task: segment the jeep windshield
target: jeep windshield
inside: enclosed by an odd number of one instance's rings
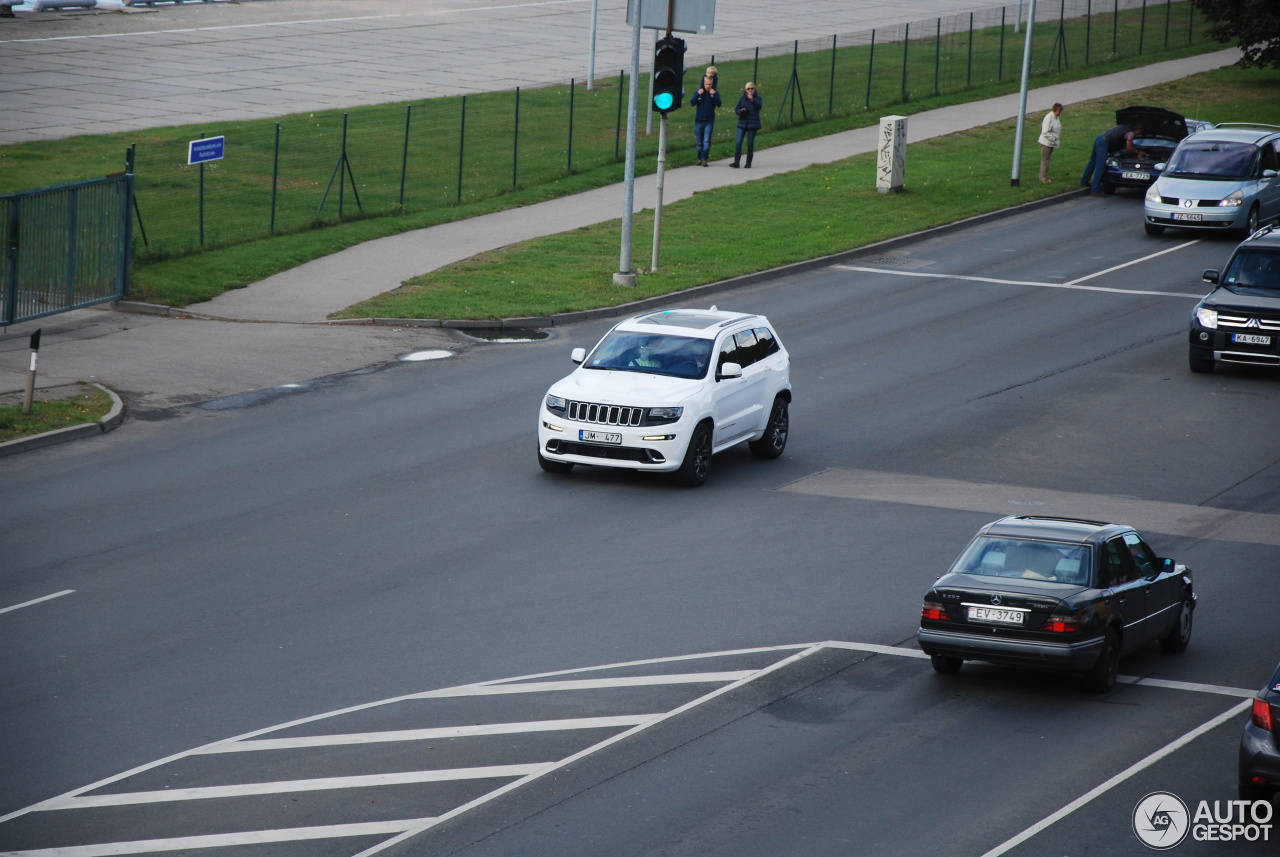
[[[1215,179],[1243,179],[1252,175],[1257,148],[1251,144],[1213,141],[1195,142],[1189,139],[1175,151],[1163,174],[1168,177]]]
[[[1236,294],[1254,296],[1280,298],[1280,253],[1257,250],[1240,250],[1233,256],[1221,280],[1221,285]]]
[[[692,379],[704,378],[710,364],[714,341],[709,339],[622,331],[615,330],[606,336],[585,364],[584,368],[638,372]]]

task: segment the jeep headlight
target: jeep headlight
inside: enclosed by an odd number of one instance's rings
[[[1145,197],[1146,204],[1160,204],[1162,200],[1161,194],[1156,184],[1152,184],[1146,192]]]
[[[1218,204],[1219,207],[1237,207],[1243,204],[1244,200],[1242,192],[1237,190],[1222,200]]]
[[[678,420],[682,417],[683,411],[683,407],[654,407],[649,409],[649,416],[651,420],[665,422]]]
[[[550,394],[546,396],[546,405],[547,409],[553,412],[561,414],[566,410],[566,401],[564,398]]]
[[[1201,306],[1196,308],[1195,316],[1198,323],[1203,327],[1209,329],[1217,329],[1218,314],[1216,310],[1211,308]]]

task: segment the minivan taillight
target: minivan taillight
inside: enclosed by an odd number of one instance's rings
[[[1273,728],[1273,721],[1271,707],[1267,700],[1260,698],[1254,698],[1253,700],[1251,720],[1254,725],[1266,731],[1271,731]]]

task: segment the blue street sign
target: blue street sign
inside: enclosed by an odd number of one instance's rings
[[[188,166],[222,159],[224,156],[225,136],[219,136],[210,138],[189,141]]]

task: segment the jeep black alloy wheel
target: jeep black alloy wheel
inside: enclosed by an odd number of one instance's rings
[[[775,459],[781,456],[786,446],[789,426],[788,404],[785,398],[780,395],[775,398],[764,433],[760,439],[749,442],[748,446],[754,456],[764,459]]]
[[[695,428],[681,466],[677,473],[677,479],[682,484],[695,487],[703,484],[709,475],[712,453],[712,434],[710,425],[704,421]]]
[[[538,450],[538,462],[542,470],[551,473],[567,473],[573,469],[574,464],[570,462],[563,462],[545,458],[542,454],[541,450]]]

